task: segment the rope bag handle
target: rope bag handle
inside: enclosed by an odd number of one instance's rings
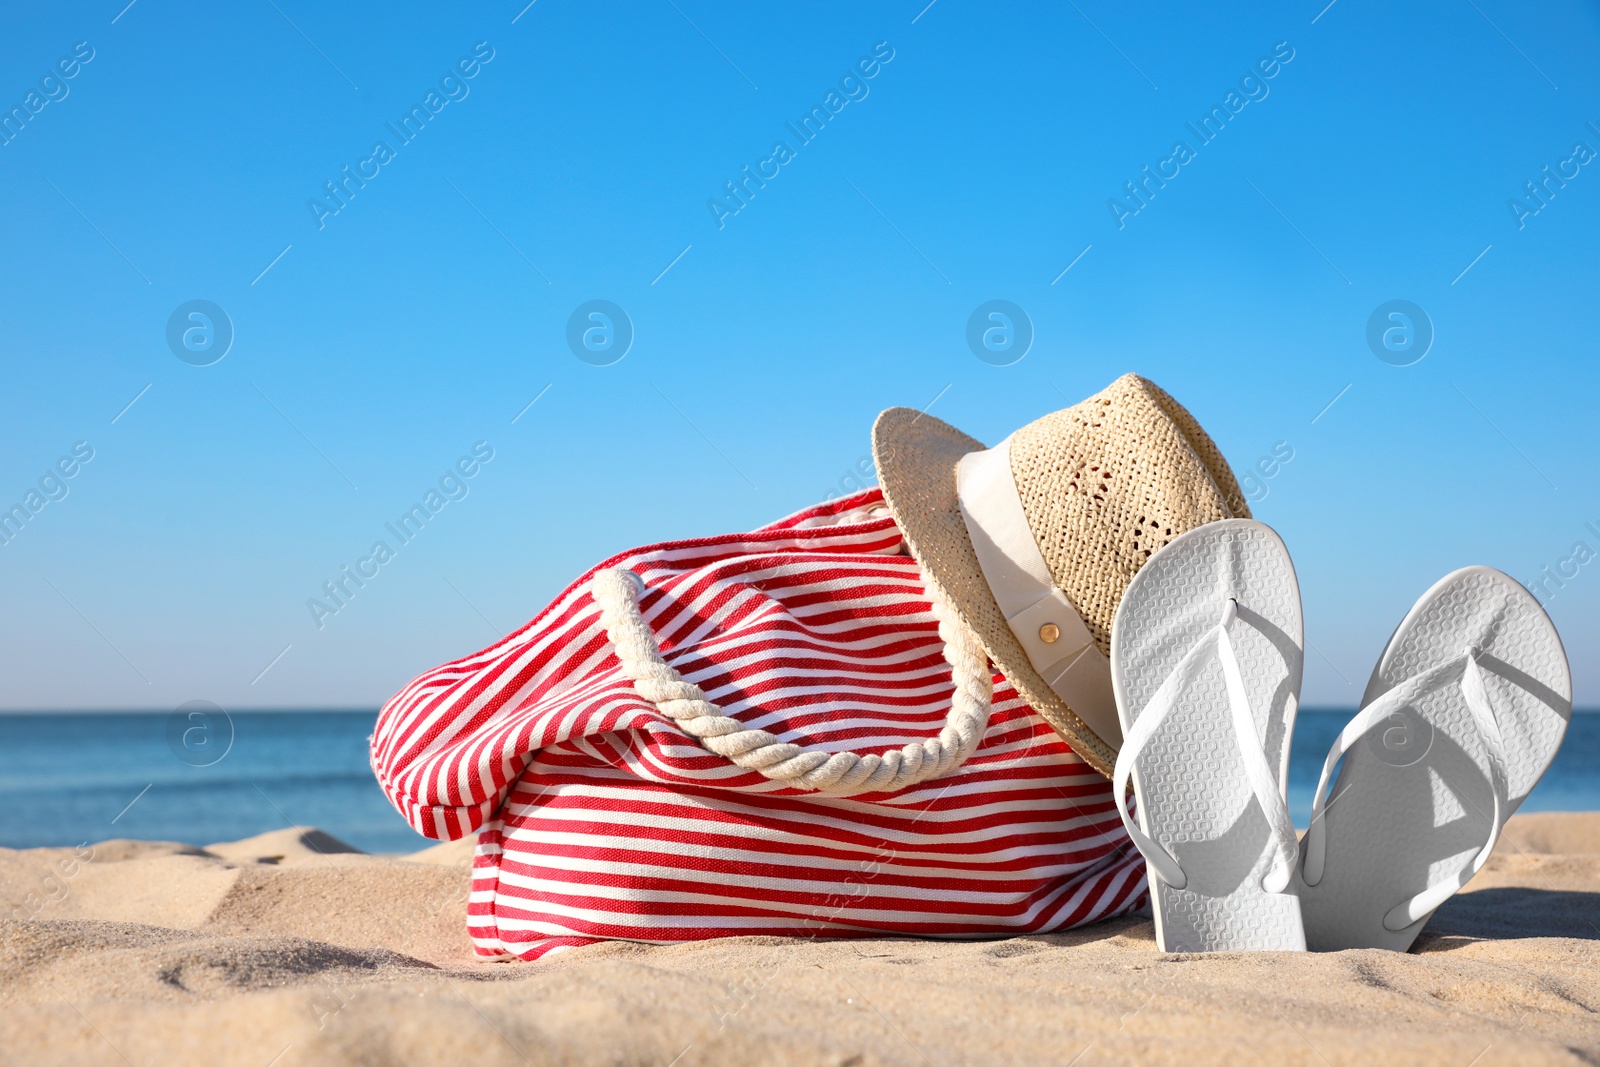
[[[937,736],[878,754],[828,753],[785,742],[765,730],[748,727],[705,698],[705,693],[663,660],[657,640],[637,605],[645,589],[643,579],[628,569],[600,570],[591,581],[591,592],[601,611],[601,622],[638,694],[711,752],[790,787],[835,795],[897,791],[949,773],[965,763],[988,727],[993,685],[987,656],[972,632],[951,612],[931,583],[926,583],[955,688],[945,725]]]

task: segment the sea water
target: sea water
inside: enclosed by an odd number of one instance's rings
[[[0,714],[0,847],[70,846],[118,837],[181,841],[200,845],[237,839],[294,825],[314,825],[367,852],[405,852],[431,844],[408,827],[379,790],[368,764],[368,742],[376,717],[375,711],[187,712]],[[1561,753],[1522,811],[1600,810],[1600,713],[1575,713]],[[1303,828],[1325,753],[1352,712],[1305,709],[1296,724],[1289,785],[1291,812]]]

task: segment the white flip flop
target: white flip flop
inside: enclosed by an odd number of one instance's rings
[[[1448,574],[1424,594],[1396,628],[1371,677],[1359,712],[1342,731],[1323,767],[1305,840],[1299,884],[1308,944],[1312,949],[1409,948],[1435,909],[1467,883],[1487,861],[1508,816],[1524,801],[1557,754],[1571,714],[1571,673],[1557,631],[1534,597],[1507,574],[1477,565]],[[1329,776],[1342,758],[1343,763],[1330,795]]]
[[[1157,944],[1165,952],[1305,949],[1299,901],[1287,888],[1296,862],[1296,838],[1285,795],[1288,755],[1303,666],[1302,616],[1297,580],[1286,547],[1273,529],[1253,520],[1229,519],[1186,531],[1151,557],[1130,583],[1113,621],[1111,668],[1124,741],[1113,771],[1114,796],[1126,828],[1148,863]],[[1131,777],[1137,796],[1137,825],[1129,815],[1125,794]]]

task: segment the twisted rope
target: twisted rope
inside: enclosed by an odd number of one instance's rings
[[[624,568],[599,571],[592,580],[591,592],[601,611],[601,621],[626,673],[638,693],[707,749],[743,768],[792,787],[836,795],[899,790],[953,772],[970,756],[988,726],[993,684],[987,657],[971,631],[954,616],[930,582],[928,588],[947,662],[951,665],[955,688],[947,721],[937,736],[878,754],[826,753],[783,741],[767,731],[746,726],[706,699],[705,693],[664,661],[655,637],[637,605],[644,588],[641,578]]]

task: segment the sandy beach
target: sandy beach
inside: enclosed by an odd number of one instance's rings
[[[116,840],[73,849],[1,850],[0,1062],[24,1064],[75,1063],[292,1065],[465,1063],[769,1064],[1141,1063],[1408,1064],[1597,1063],[1600,1049],[1600,814],[1517,815],[1484,873],[1438,913],[1412,953],[1166,955],[1156,951],[1150,922],[1125,918],[1066,934],[973,943],[879,940],[826,943],[747,937],[663,948],[607,943],[534,964],[479,962],[463,934],[470,842],[450,843],[405,856],[366,856],[313,829],[294,829],[207,847]]]

